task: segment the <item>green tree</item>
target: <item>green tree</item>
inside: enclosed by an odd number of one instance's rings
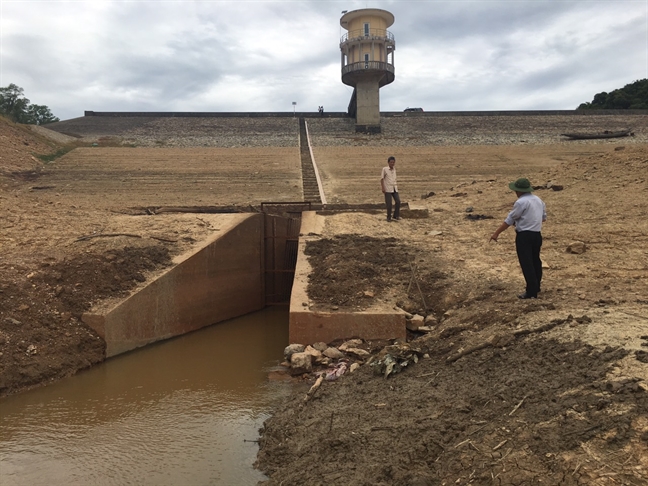
[[[56,117],[55,117],[47,106],[43,105],[32,104],[28,108],[26,112],[26,119],[25,123],[32,124],[41,125],[58,121],[60,120]]]
[[[591,102],[582,103],[577,109],[581,110],[586,109],[648,109],[648,79],[643,79],[627,85],[620,89],[617,89],[609,93],[603,92],[596,94]]]
[[[14,121],[18,123],[29,105],[30,101],[24,97],[24,90],[16,85],[11,83],[7,88],[0,88],[0,112]]]
[[[0,114],[6,116],[16,123],[31,124],[39,125],[53,122],[60,120],[53,115],[48,107],[44,105],[35,105],[30,104],[30,100],[24,97],[24,89],[12,83],[8,86],[4,88],[0,88]]]

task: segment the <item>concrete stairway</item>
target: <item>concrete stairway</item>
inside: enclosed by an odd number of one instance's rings
[[[300,151],[302,171],[302,177],[304,201],[308,201],[312,203],[319,204],[322,202],[320,197],[318,185],[308,145],[308,141],[306,131],[306,126],[304,117],[299,119],[300,135]]]

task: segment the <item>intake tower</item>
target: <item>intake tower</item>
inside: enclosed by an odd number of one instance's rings
[[[366,8],[343,13],[339,24],[348,31],[340,38],[342,82],[354,88],[349,107],[349,115],[356,118],[356,132],[380,133],[380,111],[379,88],[394,81],[395,77],[394,64],[395,39],[392,33],[387,30],[394,22],[394,15],[385,10]]]

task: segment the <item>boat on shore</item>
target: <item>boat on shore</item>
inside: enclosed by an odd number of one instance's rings
[[[564,136],[574,140],[579,139],[592,139],[613,138],[624,137],[633,135],[630,129],[627,129],[619,131],[607,131],[596,133],[564,133],[560,136]]]

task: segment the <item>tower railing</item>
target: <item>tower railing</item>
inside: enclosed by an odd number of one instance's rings
[[[340,40],[340,44],[343,44],[349,41],[360,41],[364,39],[368,40],[377,39],[391,42],[395,42],[394,35],[390,32],[384,29],[369,29],[369,33],[361,29],[360,29],[347,32],[342,36]]]
[[[342,67],[342,75],[353,72],[367,70],[374,70],[387,71],[391,73],[395,72],[393,65],[386,62],[374,61],[362,61],[348,64]]]

